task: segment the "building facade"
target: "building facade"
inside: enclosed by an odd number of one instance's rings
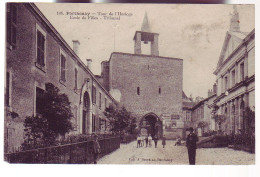
[[[109,90],[110,94],[123,106],[124,106],[138,117],[138,126],[140,133],[144,135],[151,134],[152,136],[165,134],[167,138],[175,138],[178,136],[182,137],[184,125],[182,118],[182,102],[183,68],[183,60],[178,58],[165,57],[159,56],[159,47],[158,40],[159,34],[150,31],[148,19],[146,13],[145,15],[141,31],[136,31],[134,38],[134,54],[128,53],[123,53],[115,52],[111,54],[109,61],[103,61],[102,77],[107,78],[105,85]],[[141,45],[150,45],[151,50],[150,55],[143,55]]]
[[[212,104],[216,97],[216,94],[209,94],[207,98],[199,102],[191,109],[192,111],[192,123],[194,128],[198,135],[198,136],[202,136],[205,134],[203,133],[208,133],[213,130],[214,130],[215,124],[215,122],[213,118],[212,109],[213,111]]]
[[[24,133],[23,123],[26,116],[37,115],[37,95],[41,93],[45,88],[45,83],[51,83],[60,89],[60,93],[64,93],[69,97],[74,117],[72,121],[74,128],[73,134],[89,134],[93,132],[100,133],[105,133],[109,131],[109,122],[106,118],[103,113],[106,107],[110,104],[118,104],[115,100],[101,84],[91,71],[80,59],[77,55],[78,49],[79,41],[73,41],[73,51],[56,30],[40,11],[34,3],[7,3],[7,30],[6,53],[6,73],[5,96],[5,138],[6,152],[17,150],[23,141]],[[90,60],[88,60],[88,66],[90,66]]]
[[[226,134],[237,133],[241,133],[255,126],[250,124],[246,118],[245,112],[247,108],[254,110],[255,102],[255,32],[254,28],[250,33],[241,32],[240,29],[239,19],[239,15],[235,6],[234,7],[234,11],[230,23],[230,28],[227,32],[217,66],[217,67],[214,73],[216,75],[217,91],[216,99],[214,101],[215,107],[214,114],[216,114],[216,126],[216,130],[221,130]],[[218,117],[222,119],[217,119]]]

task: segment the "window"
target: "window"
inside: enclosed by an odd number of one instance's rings
[[[78,120],[78,112],[77,114],[78,110],[77,106],[75,106],[74,109],[74,120],[75,118],[74,123],[75,125],[74,130],[77,130],[78,122],[77,118]]]
[[[41,100],[44,93],[44,90],[38,87],[36,87],[36,114],[40,114],[41,112],[42,101]]]
[[[228,78],[227,75],[224,79],[225,85],[224,90],[225,92],[228,88]]]
[[[96,122],[95,121],[95,116],[96,115],[92,114],[92,132],[95,132],[96,131],[95,126]]]
[[[232,86],[236,85],[235,84],[235,70],[233,70],[232,73]]]
[[[102,126],[102,120],[103,119],[99,118],[99,130],[101,130]]]
[[[107,98],[105,98],[105,108],[107,108]]]
[[[186,121],[189,121],[190,117],[189,116],[189,112],[187,110],[186,115]]]
[[[241,63],[240,66],[240,81],[243,81],[244,79],[244,63]]]
[[[137,87],[137,95],[140,95],[140,87]]]
[[[6,75],[6,90],[5,94],[6,92],[5,98],[5,102],[6,106],[10,106],[10,84],[11,86],[10,82],[11,84],[10,72],[7,72]]]
[[[107,128],[107,122],[108,121],[104,120],[104,128],[105,132]]]
[[[93,104],[96,104],[96,89],[93,85],[92,90],[92,100]]]
[[[62,82],[66,82],[66,59],[64,55],[64,54],[61,53],[60,58],[60,79]]]
[[[75,89],[79,88],[78,87],[78,71],[75,67]]]
[[[45,36],[38,28],[37,31],[37,64],[42,67],[46,66],[45,65]]]
[[[7,6],[7,41],[11,46],[15,46],[16,44],[17,28],[17,8],[15,3],[8,3]]]
[[[160,86],[158,91],[161,96],[161,89]]]
[[[102,99],[101,101],[102,97],[101,93],[99,93],[99,94],[99,107],[101,110]]]

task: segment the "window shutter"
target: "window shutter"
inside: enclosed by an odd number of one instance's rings
[[[11,9],[10,4],[7,4],[7,42],[9,42],[10,44],[11,40]]]
[[[45,55],[44,57],[45,43],[45,36],[39,31],[37,31],[37,63],[42,66],[45,66],[44,59]]]
[[[65,64],[66,60],[64,56],[62,54],[61,57],[61,80],[65,82],[66,81],[65,74]]]
[[[6,105],[9,106],[10,106],[9,103],[10,103],[9,98],[10,100],[10,74],[8,71],[6,74],[6,98],[5,102],[6,100]]]

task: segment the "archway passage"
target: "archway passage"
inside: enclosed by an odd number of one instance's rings
[[[161,121],[156,115],[152,114],[148,114],[141,119],[140,124],[140,135],[142,136],[146,136],[151,135],[153,138],[156,134],[158,137],[159,138],[161,138],[162,134],[162,123]]]
[[[85,134],[87,133],[87,125],[89,125],[89,118],[90,104],[90,100],[88,92],[86,92],[84,93],[83,102],[83,106],[82,121],[82,133]]]

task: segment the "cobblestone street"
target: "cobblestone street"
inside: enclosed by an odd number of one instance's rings
[[[154,146],[146,148],[147,147],[136,148],[136,142],[132,142],[128,144],[121,144],[121,148],[110,154],[102,158],[98,162],[98,164],[180,164],[187,165],[189,164],[187,150],[185,146],[174,146],[175,141],[167,141],[167,144],[165,148],[163,148],[160,141],[158,142],[158,146],[156,149]],[[197,149],[196,164],[199,165],[246,165],[255,163],[255,154],[251,154],[243,151],[236,151],[232,149],[226,148],[207,148],[203,149]]]

